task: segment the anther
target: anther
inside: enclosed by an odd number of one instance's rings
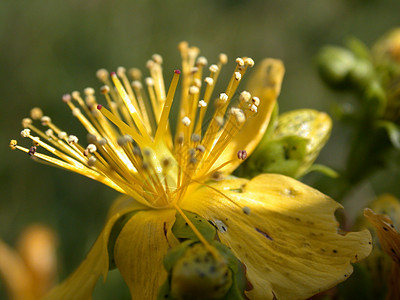
[[[184,135],[183,133],[179,133],[177,137],[177,143],[180,145],[182,145],[184,141]]]
[[[191,140],[196,143],[200,141],[201,139],[200,135],[195,133],[194,132],[191,136]]]
[[[225,103],[228,99],[228,95],[225,93],[220,93],[219,99]]]
[[[76,136],[72,135],[71,134],[68,138],[68,143],[73,144],[77,144],[78,142],[78,138]]]
[[[238,57],[237,59],[236,57],[236,63],[239,64],[237,65],[241,67],[244,66],[244,62],[242,58]]]
[[[217,65],[213,64],[209,67],[210,72],[214,73],[218,72],[219,68]]]
[[[259,106],[260,102],[260,99],[258,97],[254,97],[253,96],[252,101],[255,106]]]
[[[153,61],[157,63],[157,64],[161,64],[163,63],[163,59],[161,55],[157,54],[153,54],[152,57]]]
[[[46,135],[50,137],[50,135],[51,137],[54,133],[52,129],[47,129],[45,132]]]
[[[43,114],[42,110],[40,108],[36,107],[34,108],[32,108],[30,112],[30,115],[33,120],[40,120],[38,119],[42,118]]]
[[[189,94],[191,95],[198,94],[200,90],[197,86],[191,86],[189,89]]]
[[[256,113],[257,111],[257,106],[253,104],[252,106],[251,104],[250,111]]]
[[[201,57],[198,57],[196,64],[199,66],[204,66],[208,64],[208,63],[207,59],[203,56],[199,56]]]
[[[215,120],[219,126],[220,127],[222,127],[224,123],[224,121],[223,117],[219,116],[217,116],[216,115]]]
[[[226,54],[222,53],[220,54],[219,55],[219,62],[222,64],[226,64],[228,61],[228,56]]]
[[[136,80],[134,82],[133,80],[131,84],[132,86],[135,90],[140,90],[142,87],[142,83],[140,81]]]
[[[129,71],[129,73],[133,80],[140,80],[142,78],[142,74],[140,70],[137,68],[131,68]]]
[[[239,99],[241,103],[245,103],[249,102],[251,98],[251,94],[247,91],[242,91],[240,94]]]
[[[209,77],[206,77],[204,80],[207,84],[211,86],[211,84],[212,86],[214,82],[213,78]]]
[[[14,140],[11,140],[9,145],[12,150],[15,150],[17,145],[17,140],[13,139]]]
[[[25,129],[21,131],[21,136],[24,138],[28,137],[30,134],[30,129]]]
[[[97,107],[98,110],[101,110],[103,106],[100,104],[98,104]]]
[[[32,156],[36,153],[37,147],[35,146],[31,146],[28,152],[29,157],[30,156]]]
[[[184,126],[188,127],[191,123],[191,119],[190,121],[189,117],[185,116],[186,117],[182,118],[182,122]]]
[[[235,117],[238,123],[240,124],[244,123],[246,119],[245,115],[241,109],[237,108],[231,108],[231,112]]]
[[[101,81],[103,82],[107,80],[109,76],[109,72],[106,69],[102,68],[103,69],[99,69],[96,73],[97,78]]]
[[[103,94],[108,94],[110,92],[110,88],[106,85],[105,85],[100,88],[100,92]]]
[[[163,169],[166,169],[170,167],[171,163],[170,159],[168,158],[163,158],[165,159],[161,159],[163,160],[161,161]]]
[[[203,108],[207,106],[207,104],[204,100],[200,100],[198,103],[198,107],[202,107]]]
[[[133,148],[133,154],[138,157],[142,158],[143,156],[140,148],[136,146]]]
[[[143,156],[144,156],[148,158],[151,156],[151,150],[147,148],[143,149]]]
[[[89,133],[88,135],[87,133],[87,139],[88,143],[96,143],[97,141],[97,137],[94,135]]]
[[[155,63],[153,60],[148,60],[146,63],[146,68],[151,69],[152,69]]]
[[[124,136],[124,137],[126,141],[127,142],[132,143],[133,142],[133,138],[128,134],[127,134],[125,135]]]
[[[246,159],[248,154],[247,154],[246,150],[239,150],[237,153],[237,157],[242,160],[245,160]]]
[[[98,144],[101,146],[105,146],[107,144],[107,140],[104,138],[102,138],[98,140]]]
[[[119,77],[123,77],[126,73],[126,69],[123,67],[121,66],[117,68],[117,72],[116,72]]]
[[[253,59],[251,58],[247,58],[246,57],[245,62],[249,67],[253,67],[255,63]]]
[[[149,86],[154,86],[154,81],[151,77],[147,77],[145,80],[146,85]]]
[[[41,118],[40,121],[40,123],[41,121],[43,126],[47,126],[51,121],[50,117],[46,116],[45,116]]]
[[[125,146],[126,146],[127,142],[125,138],[126,137],[121,136],[117,138],[117,144],[122,147]]]
[[[196,150],[202,153],[205,152],[205,147],[202,145],[198,145],[196,148]]]
[[[61,139],[65,139],[67,137],[67,133],[64,131],[62,131],[58,133],[58,138]]]
[[[199,78],[195,78],[193,83],[194,83],[195,86],[199,88],[201,87],[201,80]]]
[[[93,88],[89,87],[88,87],[84,89],[84,94],[87,96],[91,96],[95,94],[95,90]]]
[[[93,156],[91,156],[88,160],[88,162],[87,162],[90,167],[94,167],[96,162],[96,158]]]
[[[86,149],[91,153],[95,153],[93,152],[97,151],[97,147],[93,144],[89,144]]]
[[[174,72],[176,74],[181,74],[181,71],[179,69],[175,69]]]
[[[24,118],[22,121],[22,126],[23,128],[27,128],[28,126],[32,124],[32,119],[28,118]]]
[[[73,99],[78,100],[80,97],[80,92],[78,91],[73,91],[71,94]]]
[[[70,94],[64,94],[62,97],[62,101],[66,103],[71,101],[71,97],[72,98]]]
[[[235,78],[237,81],[241,80],[242,75],[241,74],[240,72],[235,72]]]
[[[194,67],[191,69],[191,73],[193,74],[197,73],[199,69],[197,68],[199,67]]]

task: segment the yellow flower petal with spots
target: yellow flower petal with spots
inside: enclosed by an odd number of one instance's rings
[[[165,281],[167,277],[167,273],[164,268],[163,263],[164,256],[170,248],[176,246],[178,242],[171,232],[172,225],[175,221],[176,210],[149,210],[136,213],[125,225],[117,239],[115,246],[115,262],[130,290],[133,299],[155,299],[161,286]]]
[[[213,222],[218,229],[219,237],[247,267],[247,275],[254,288],[248,295],[251,299],[291,299],[304,299],[344,281],[353,271],[351,264],[368,256],[371,250],[371,237],[368,230],[349,233],[345,235],[339,234],[334,213],[341,205],[319,192],[293,179],[281,175],[265,174],[248,181],[241,179],[228,180],[212,185],[212,188],[204,187],[188,197],[182,204],[182,208],[196,213]]]

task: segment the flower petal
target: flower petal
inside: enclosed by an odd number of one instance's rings
[[[160,287],[165,281],[167,277],[167,273],[164,268],[163,261],[168,249],[178,244],[178,242],[171,231],[175,218],[176,210],[151,210],[138,212],[129,220],[121,231],[115,245],[114,255],[116,264],[122,276],[130,289],[132,299],[156,299]]]
[[[68,299],[86,300],[92,298],[92,292],[97,282],[98,279],[102,274],[105,281],[108,272],[109,266],[108,241],[112,229],[116,221],[123,215],[129,212],[139,209],[140,205],[135,201],[128,200],[126,196],[118,198],[112,206],[113,210],[113,214],[109,216],[107,222],[99,236],[90,250],[86,258],[73,273],[64,281],[50,292],[45,298],[49,300]]]
[[[219,230],[219,237],[247,267],[248,279],[255,288],[246,294],[252,299],[303,299],[334,286],[348,277],[353,271],[351,264],[368,256],[371,250],[371,236],[368,230],[349,233],[345,235],[339,234],[334,213],[341,205],[319,192],[289,177],[275,174],[265,174],[256,177],[252,180],[234,179],[220,182],[209,188],[203,187],[182,202],[181,207],[198,214],[214,223]]]
[[[251,154],[262,138],[266,130],[276,101],[279,94],[284,73],[284,67],[282,61],[274,59],[264,59],[258,66],[256,70],[252,74],[247,86],[247,90],[254,96],[259,97],[261,101],[256,115],[247,121],[241,130],[233,139],[228,147],[223,152],[214,165],[216,168],[225,162],[234,159],[236,159],[234,163],[228,165],[222,169],[223,172],[228,174],[237,168],[241,161],[237,159],[237,152],[240,150],[246,150],[249,156]]]

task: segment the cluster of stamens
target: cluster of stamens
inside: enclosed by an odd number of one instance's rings
[[[214,164],[248,119],[257,112],[260,100],[246,91],[240,92],[237,106],[230,106],[239,85],[248,68],[255,64],[251,58],[236,58],[236,67],[226,88],[214,102],[214,110],[207,112],[221,68],[227,63],[227,56],[220,53],[219,62],[208,67],[208,75],[203,80],[203,73],[207,72],[207,60],[203,57],[198,57],[200,51],[184,42],[178,46],[182,56],[182,72],[176,69],[167,92],[164,83],[161,56],[156,54],[146,63],[151,76],[142,80],[142,73],[136,68],[129,70],[119,67],[116,73],[110,73],[104,69],[97,71],[97,77],[105,84],[100,90],[105,99],[108,109],[97,102],[94,89],[86,88],[83,96],[77,91],[65,95],[61,98],[70,108],[74,117],[78,119],[88,132],[86,147],[82,146],[76,136],[69,135],[56,126],[48,116],[44,116],[40,108],[34,108],[31,112],[31,117],[23,119],[22,124],[24,129],[21,133],[22,137],[32,139],[33,145],[29,148],[20,147],[15,139],[10,142],[10,148],[24,151],[40,162],[47,163],[76,172],[101,182],[152,207],[167,207],[180,201],[191,184],[201,183],[219,173],[221,169],[233,161],[227,161],[218,166]],[[180,106],[177,115],[176,134],[172,134],[170,121],[174,118],[171,109],[176,93],[177,84],[181,76]],[[238,149],[238,159],[245,159],[247,155],[246,151]],[[47,129],[43,131],[34,125],[34,121],[39,121]],[[48,151],[51,155],[41,153],[40,148]]]

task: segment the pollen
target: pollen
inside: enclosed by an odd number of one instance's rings
[[[183,41],[178,47],[182,58],[182,70],[173,70],[170,82],[165,81],[163,66],[164,58],[160,55],[155,53],[146,64],[148,71],[147,77],[143,76],[139,68],[118,67],[115,73],[102,68],[95,74],[102,84],[97,96],[95,88],[85,88],[82,94],[77,91],[63,95],[62,100],[72,114],[83,126],[87,132],[87,139],[83,141],[76,136],[56,126],[49,116],[45,116],[40,108],[31,109],[30,118],[23,118],[21,137],[29,139],[34,143],[26,148],[18,145],[16,140],[11,140],[9,148],[20,150],[34,157],[36,161],[70,170],[101,182],[120,192],[131,196],[149,207],[158,208],[175,207],[183,198],[189,187],[205,180],[222,178],[221,169],[232,161],[216,164],[218,159],[247,121],[255,114],[260,103],[260,99],[245,91],[238,91],[239,85],[245,75],[248,68],[254,66],[254,61],[247,57],[239,57],[235,61],[230,72],[231,76],[224,89],[218,91],[214,90],[220,74],[225,68],[229,58],[224,54],[220,54],[215,62],[207,68],[208,60],[203,56],[199,56],[200,50]],[[237,159],[244,160],[248,156],[246,151],[237,149]],[[173,104],[178,108],[177,112],[172,111]]]

